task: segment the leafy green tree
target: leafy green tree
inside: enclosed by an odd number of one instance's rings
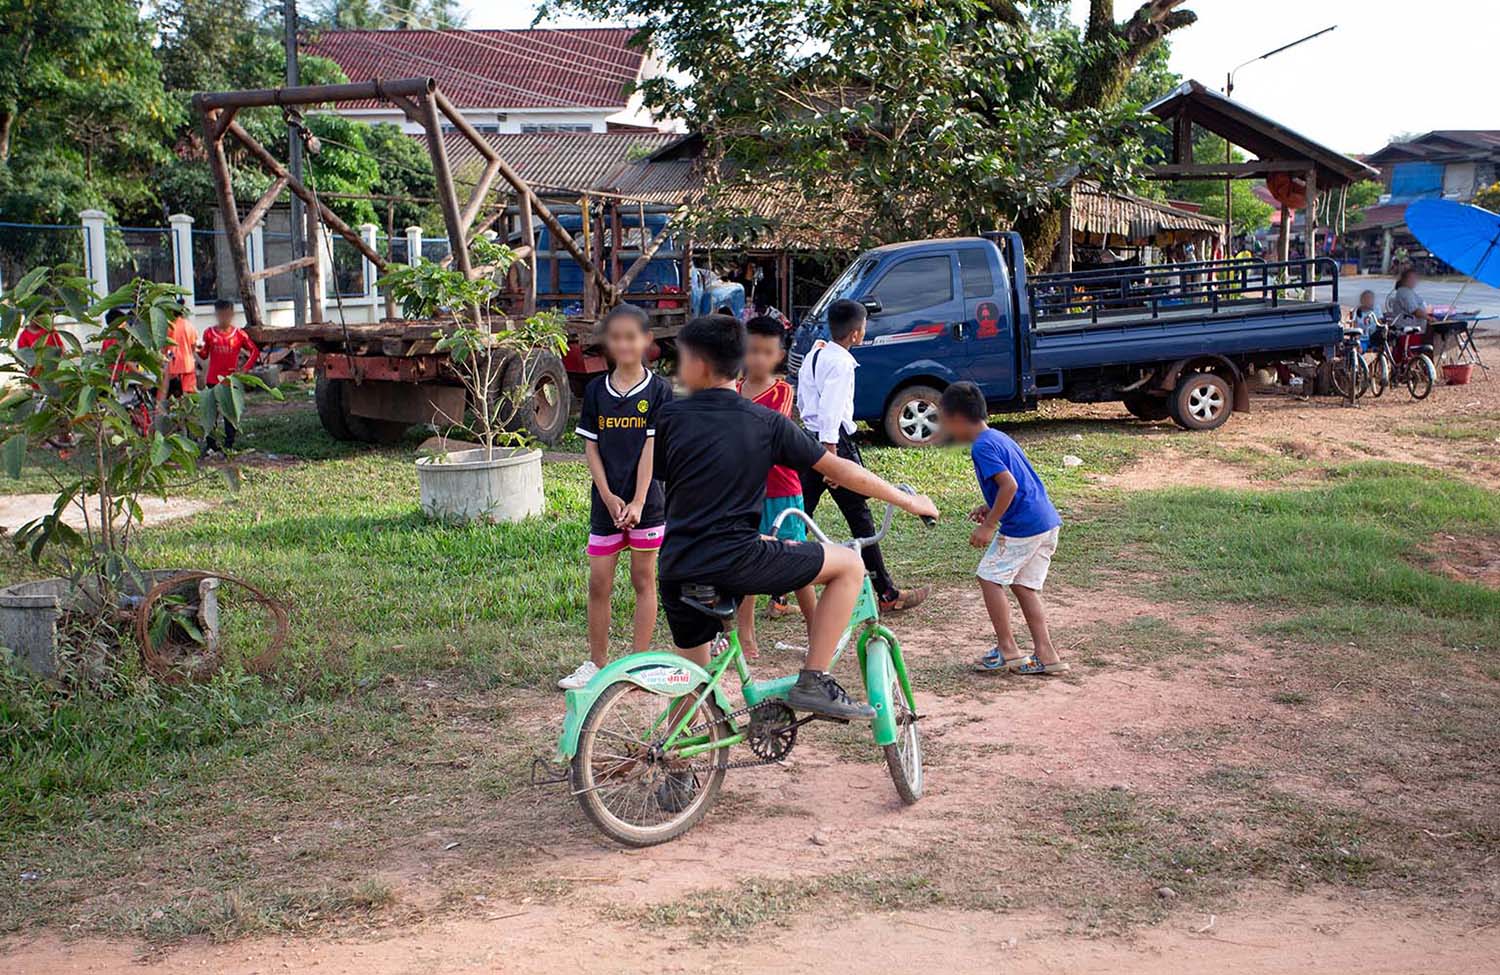
[[[149,204],[153,196],[150,174],[153,165],[166,157],[172,129],[182,116],[163,90],[152,51],[153,27],[132,0],[3,0],[5,29],[0,34],[0,208],[9,219],[27,222],[73,222],[79,209],[95,205],[119,215]]]
[[[707,172],[728,182],[792,183],[812,198],[836,203],[841,193],[851,193],[870,209],[862,228],[868,240],[883,240],[1012,224],[1025,233],[1033,261],[1045,261],[1056,243],[1068,180],[1082,172],[1111,187],[1125,184],[1146,152],[1146,137],[1155,127],[1123,99],[1133,70],[1168,33],[1194,20],[1177,0],[1150,0],[1125,22],[1114,21],[1112,0],[1092,0],[1088,24],[1081,30],[1065,27],[1052,5],[994,0],[773,0],[749,5],[731,0],[551,0],[542,14],[577,14],[639,26],[638,42],[652,45],[672,71],[641,86],[646,102],[664,116],[684,118],[704,140]],[[717,202],[711,186],[705,204]]]
[[[454,0],[322,0],[313,9],[313,23],[320,27],[340,29],[450,29],[464,26],[466,16]]]

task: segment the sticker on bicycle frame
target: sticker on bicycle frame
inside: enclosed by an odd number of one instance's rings
[[[693,674],[685,669],[664,665],[657,665],[634,671],[630,674],[634,680],[649,689],[667,691],[684,690],[693,684]]]

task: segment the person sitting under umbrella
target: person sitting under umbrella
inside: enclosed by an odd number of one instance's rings
[[[1428,326],[1438,318],[1432,309],[1415,290],[1420,276],[1414,268],[1407,268],[1401,272],[1397,279],[1395,288],[1387,298],[1384,307],[1388,323],[1397,335],[1405,326],[1412,325]]]

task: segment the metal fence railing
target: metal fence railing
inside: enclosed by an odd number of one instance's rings
[[[40,225],[0,221],[0,290],[8,289],[33,267],[68,264],[82,268],[86,261],[84,242],[87,229],[81,225]]]
[[[106,272],[110,283],[117,285],[138,278],[169,284],[176,282],[175,255],[171,228],[157,228],[110,226],[105,229]]]

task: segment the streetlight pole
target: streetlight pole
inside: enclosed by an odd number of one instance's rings
[[[1335,30],[1339,26],[1335,24],[1250,59],[1232,68],[1227,74],[1225,92],[1226,98],[1232,99],[1234,90],[1234,81],[1236,73],[1243,68],[1257,62],[1265,60]],[[1227,259],[1232,237],[1232,177],[1226,174],[1225,185],[1225,256]],[[1232,165],[1232,145],[1226,136],[1226,166]],[[1312,219],[1309,213],[1309,233],[1311,241],[1312,227]]]

